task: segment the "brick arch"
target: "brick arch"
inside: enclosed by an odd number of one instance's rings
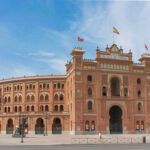
[[[8,119],[6,123],[6,134],[13,134],[14,126],[14,120],[12,118],[8,118]]]
[[[123,123],[122,119],[123,121],[122,116],[123,113],[121,107],[117,106],[119,105],[115,105],[111,107],[110,106],[109,115],[110,116],[109,123],[109,130],[111,134],[118,133],[123,133]]]
[[[35,95],[33,93],[30,97],[31,101],[35,101]]]
[[[64,94],[60,93],[59,96],[59,100],[64,100]]]
[[[41,92],[39,95],[39,100],[45,101],[49,101],[50,96],[48,92]]]
[[[52,134],[61,134],[62,132],[62,119],[59,117],[55,117],[53,118],[52,127]]]
[[[18,96],[16,94],[14,97],[14,101],[17,102],[18,100]]]
[[[39,97],[40,101],[43,101],[44,99],[44,94],[42,92]]]
[[[109,107],[108,105],[106,112],[107,110],[107,118],[109,118],[109,113],[110,109],[114,106],[117,106],[121,108],[122,112],[122,117],[126,118],[125,117],[127,116],[126,111],[126,109],[123,105],[125,104],[121,103],[113,102],[115,103],[109,104]]]
[[[125,128],[123,127],[127,125],[127,121],[126,123],[127,119],[126,121],[127,117],[127,110],[125,106],[124,107],[124,103],[120,102],[115,102],[110,104],[105,108],[107,109],[106,112],[107,124],[109,127],[109,121],[110,117],[109,113],[110,109],[114,106],[117,106],[121,108],[122,112],[122,128]]]
[[[21,94],[18,96],[19,102],[22,102],[22,95]]]
[[[21,93],[18,93],[14,95],[14,101],[17,102],[22,102],[22,97],[23,97]]]
[[[49,94],[47,93],[45,93],[45,98],[44,96],[45,101],[48,101],[49,99]]]
[[[59,100],[59,95],[60,94],[56,93],[54,95],[54,100]]]
[[[28,93],[26,96],[26,100],[29,101],[30,101],[30,95]]]
[[[121,84],[122,82],[122,77],[120,75],[114,74],[110,76],[109,79],[109,83],[110,83],[112,78],[118,78]]]

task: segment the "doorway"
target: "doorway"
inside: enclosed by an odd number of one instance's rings
[[[113,106],[112,108],[111,106],[109,113],[110,117],[109,124],[110,134],[115,134],[122,133],[122,111],[120,107],[118,106]]]

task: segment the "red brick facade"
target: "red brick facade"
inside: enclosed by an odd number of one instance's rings
[[[0,129],[1,133],[12,133],[19,125],[19,118],[25,115],[28,119],[25,126],[26,132],[31,133],[42,134],[46,131],[53,134],[58,133],[82,133],[94,133],[98,132],[109,133],[123,133],[150,132],[150,54],[143,54],[140,59],[140,64],[135,64],[132,60],[132,52],[124,53],[122,49],[117,47],[114,43],[111,47],[107,47],[104,51],[100,51],[97,47],[96,52],[96,60],[83,59],[84,51],[80,48],[75,48],[71,53],[72,57],[72,61],[66,64],[66,75],[62,76],[53,75],[47,76],[38,76],[18,78],[14,78],[0,81],[0,112]]]

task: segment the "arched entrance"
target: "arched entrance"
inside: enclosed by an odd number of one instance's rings
[[[38,118],[36,122],[35,129],[35,134],[44,134],[44,122],[42,118]]]
[[[8,119],[6,127],[6,134],[13,134],[14,125],[13,124],[13,120],[12,119]]]
[[[122,133],[122,111],[120,107],[118,106],[114,106],[110,108],[109,115],[110,115],[109,126],[110,132],[111,134]]]
[[[53,121],[52,128],[52,134],[61,134],[62,133],[62,129],[61,120],[59,118],[55,118]]]

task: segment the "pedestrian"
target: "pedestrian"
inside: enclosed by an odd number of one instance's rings
[[[100,132],[99,133],[99,139],[102,139],[102,136]]]

